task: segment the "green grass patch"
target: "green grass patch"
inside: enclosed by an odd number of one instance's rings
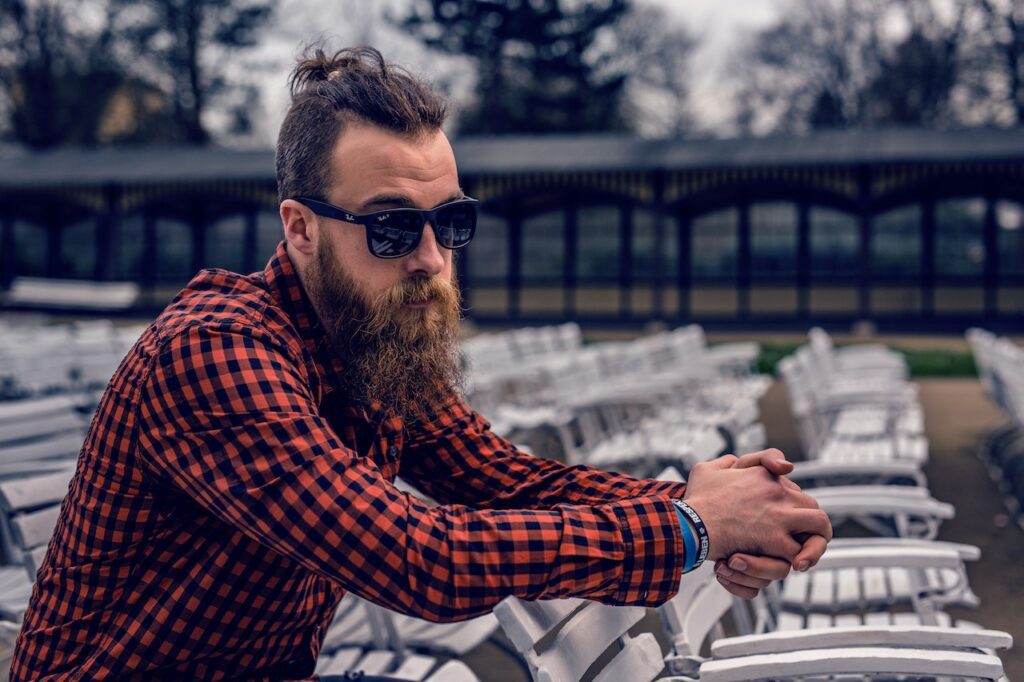
[[[973,356],[968,352],[939,349],[917,349],[893,348],[906,356],[912,378],[939,377],[977,377],[977,371]],[[759,372],[775,375],[776,364],[783,358],[794,353],[799,346],[795,344],[762,344],[762,349],[757,363]]]
[[[936,377],[977,377],[977,369],[972,354],[967,352],[949,350],[921,349],[910,349],[894,348],[905,355],[913,378]]]

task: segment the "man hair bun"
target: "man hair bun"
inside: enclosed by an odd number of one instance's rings
[[[386,81],[390,74],[384,58],[378,50],[372,47],[364,46],[340,49],[329,56],[322,47],[312,46],[306,48],[293,71],[289,80],[289,89],[293,98],[305,89],[318,83],[340,79],[346,72],[361,71]]]

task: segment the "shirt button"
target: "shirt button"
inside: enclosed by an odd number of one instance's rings
[[[640,597],[639,597],[641,601],[646,601],[648,597],[648,590],[644,590],[640,593]]]
[[[387,454],[389,458],[396,458],[398,454],[397,448],[393,445],[390,445],[387,450]]]

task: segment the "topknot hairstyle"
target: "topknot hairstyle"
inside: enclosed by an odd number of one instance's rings
[[[276,150],[276,172],[279,201],[300,196],[308,196],[325,200],[330,180],[330,157],[339,135],[349,120],[361,120],[399,134],[410,135],[440,129],[447,116],[447,102],[426,83],[400,67],[387,63],[379,51],[371,47],[344,48],[329,56],[320,47],[307,47],[289,78],[291,104],[280,129]]]

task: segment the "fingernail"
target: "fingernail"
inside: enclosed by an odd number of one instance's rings
[[[716,571],[719,575],[727,577],[732,576],[735,572],[725,565],[720,565]]]
[[[729,562],[729,566],[734,570],[741,571],[746,570],[747,566],[746,562],[739,558],[734,558]]]
[[[809,561],[805,560],[801,560],[796,567],[797,570],[801,572],[808,570],[809,566]]]

